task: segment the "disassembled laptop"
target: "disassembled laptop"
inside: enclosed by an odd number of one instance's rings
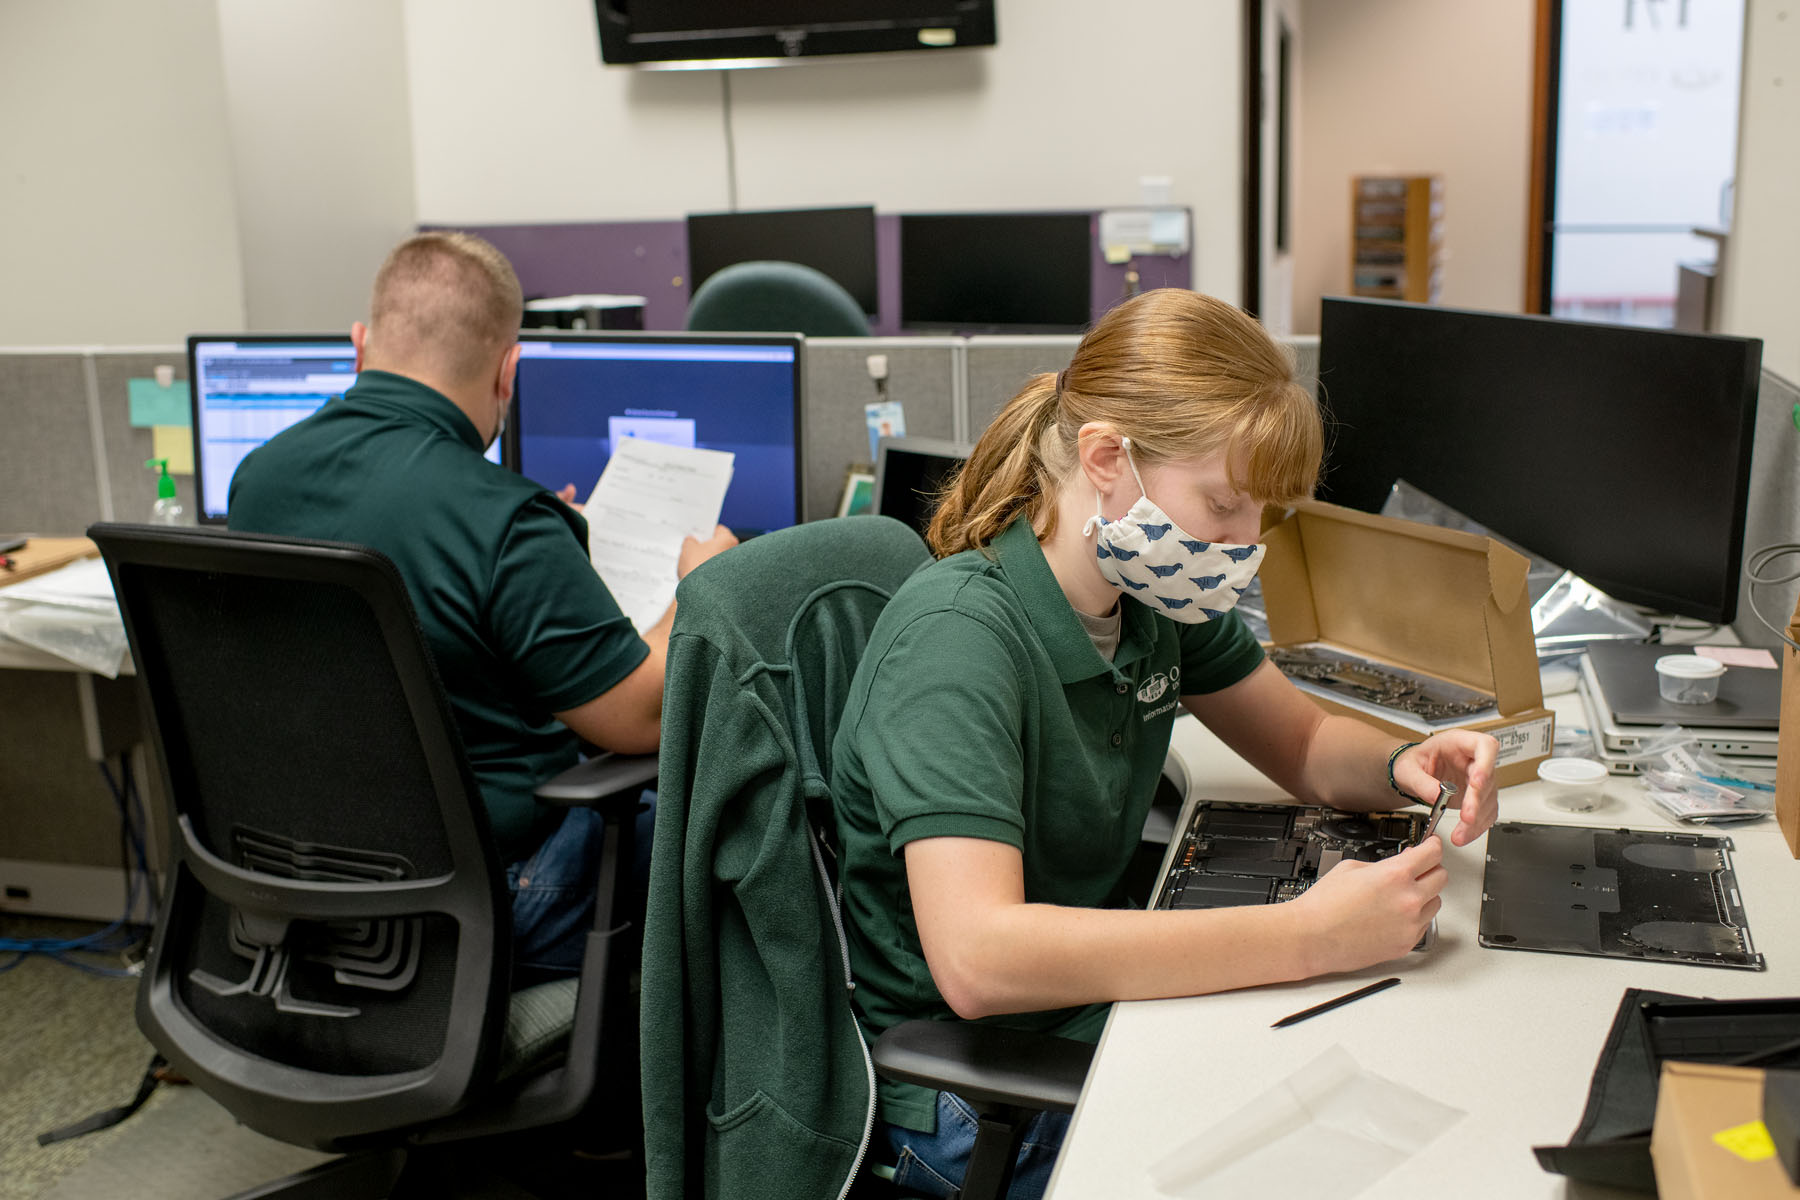
[[[1268,656],[1289,679],[1311,685],[1328,694],[1357,700],[1383,708],[1407,713],[1426,722],[1447,723],[1471,718],[1495,708],[1494,696],[1461,685],[1411,672],[1401,667],[1375,662],[1316,644],[1271,648]]]

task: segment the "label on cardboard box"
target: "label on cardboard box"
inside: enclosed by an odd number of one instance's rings
[[[1485,730],[1500,742],[1495,765],[1502,766],[1535,758],[1546,757],[1551,753],[1553,733],[1553,717],[1543,717],[1508,726],[1489,728]]]
[[[1712,1140],[1716,1144],[1748,1162],[1758,1162],[1775,1156],[1776,1150],[1772,1139],[1763,1121],[1757,1120],[1728,1128],[1713,1134]]]

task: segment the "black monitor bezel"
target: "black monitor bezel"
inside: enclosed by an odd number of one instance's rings
[[[880,53],[938,53],[997,45],[996,0],[944,0],[945,13],[933,14],[929,22],[913,17],[881,17],[823,22],[790,21],[727,29],[700,26],[650,39],[635,34],[630,14],[622,10],[619,0],[593,0],[602,62],[611,65],[692,68],[781,65],[812,57]],[[920,39],[920,28],[955,28],[955,42],[947,46]]]
[[[201,421],[202,407],[198,384],[197,351],[199,345],[210,343],[254,344],[341,344],[354,347],[349,333],[336,332],[332,333],[233,333],[189,334],[186,341],[186,360],[188,387],[190,399],[190,436],[193,448],[196,521],[203,525],[225,526],[228,516],[213,516],[207,512],[205,502],[204,456],[201,449]]]
[[[1082,334],[1091,326],[1093,319],[1094,257],[1094,213],[1086,209],[1045,210],[912,212],[899,214],[897,262],[900,328],[910,332],[972,335],[993,334]],[[909,304],[908,271],[909,261],[907,227],[922,221],[965,220],[973,222],[995,222],[1042,220],[1046,218],[1068,219],[1071,223],[1079,219],[1087,222],[1087,243],[1084,269],[1087,296],[1079,322],[1038,322],[974,321],[917,315],[915,300]]]
[[[1473,321],[1529,328],[1535,324],[1562,332],[1590,330],[1609,339],[1659,335],[1717,342],[1735,347],[1731,390],[1742,398],[1735,429],[1724,431],[1734,439],[1738,472],[1733,484],[1733,515],[1718,565],[1723,586],[1717,604],[1588,571],[1576,563],[1557,563],[1615,599],[1664,613],[1720,624],[1734,620],[1738,608],[1761,369],[1760,339],[1572,320],[1540,315],[1479,311],[1364,297],[1325,297],[1321,306],[1320,397],[1327,425],[1327,460],[1321,482],[1321,498],[1355,506],[1356,497],[1333,495],[1331,480],[1331,456],[1338,443],[1337,416],[1330,401],[1335,352],[1330,334],[1334,312],[1387,310],[1401,316],[1416,315],[1423,321]],[[1495,534],[1525,544],[1516,531],[1494,526]],[[1445,447],[1448,457],[1480,452],[1472,447]],[[1429,428],[1429,414],[1416,414],[1413,425]],[[1408,481],[1430,493],[1433,489],[1427,480],[1413,478]],[[1464,511],[1468,518],[1486,524],[1480,511]],[[1439,499],[1457,508],[1456,497],[1439,495]],[[1546,553],[1546,548],[1524,545],[1529,552]],[[1373,499],[1373,485],[1369,486],[1363,504]],[[1594,446],[1594,454],[1608,453],[1607,446]]]
[[[721,334],[624,331],[578,331],[533,329],[521,331],[519,342],[549,342],[581,344],[742,345],[792,348],[794,418],[795,524],[805,523],[807,498],[805,488],[805,453],[804,336],[797,333]],[[502,464],[521,476],[519,437],[522,420],[509,419],[502,437]],[[515,406],[520,401],[515,377]]]
[[[873,317],[879,313],[880,289],[879,240],[876,208],[871,205],[842,205],[802,208],[691,212],[684,218],[684,235],[687,258],[687,279],[690,296],[714,273],[738,262],[766,260],[770,255],[757,255],[752,258],[740,258],[719,264],[703,275],[694,257],[694,229],[696,221],[725,223],[756,218],[793,218],[797,224],[824,214],[836,216],[866,213],[868,226],[866,276],[851,283],[805,256],[781,255],[781,261],[792,261],[819,271],[844,288],[868,316]]]

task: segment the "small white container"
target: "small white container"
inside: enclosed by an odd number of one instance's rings
[[[1592,812],[1604,803],[1603,785],[1609,772],[1603,764],[1589,759],[1566,757],[1552,757],[1540,763],[1537,771],[1539,779],[1545,785],[1545,800],[1550,806],[1568,812],[1579,813]]]
[[[1698,655],[1680,654],[1659,657],[1655,662],[1662,699],[1675,703],[1698,704],[1711,703],[1716,699],[1720,685],[1719,681],[1726,669],[1724,664],[1714,659]]]

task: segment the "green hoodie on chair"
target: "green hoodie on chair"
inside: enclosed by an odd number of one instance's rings
[[[652,1200],[702,1196],[747,1200],[842,1196],[863,1160],[874,1118],[874,1074],[850,1002],[846,949],[813,831],[832,826],[829,756],[836,725],[869,633],[891,594],[931,556],[913,530],[889,518],[863,516],[817,522],[763,535],[697,568],[681,583],[668,654],[656,818],[642,971],[641,1036],[647,1191]]]

